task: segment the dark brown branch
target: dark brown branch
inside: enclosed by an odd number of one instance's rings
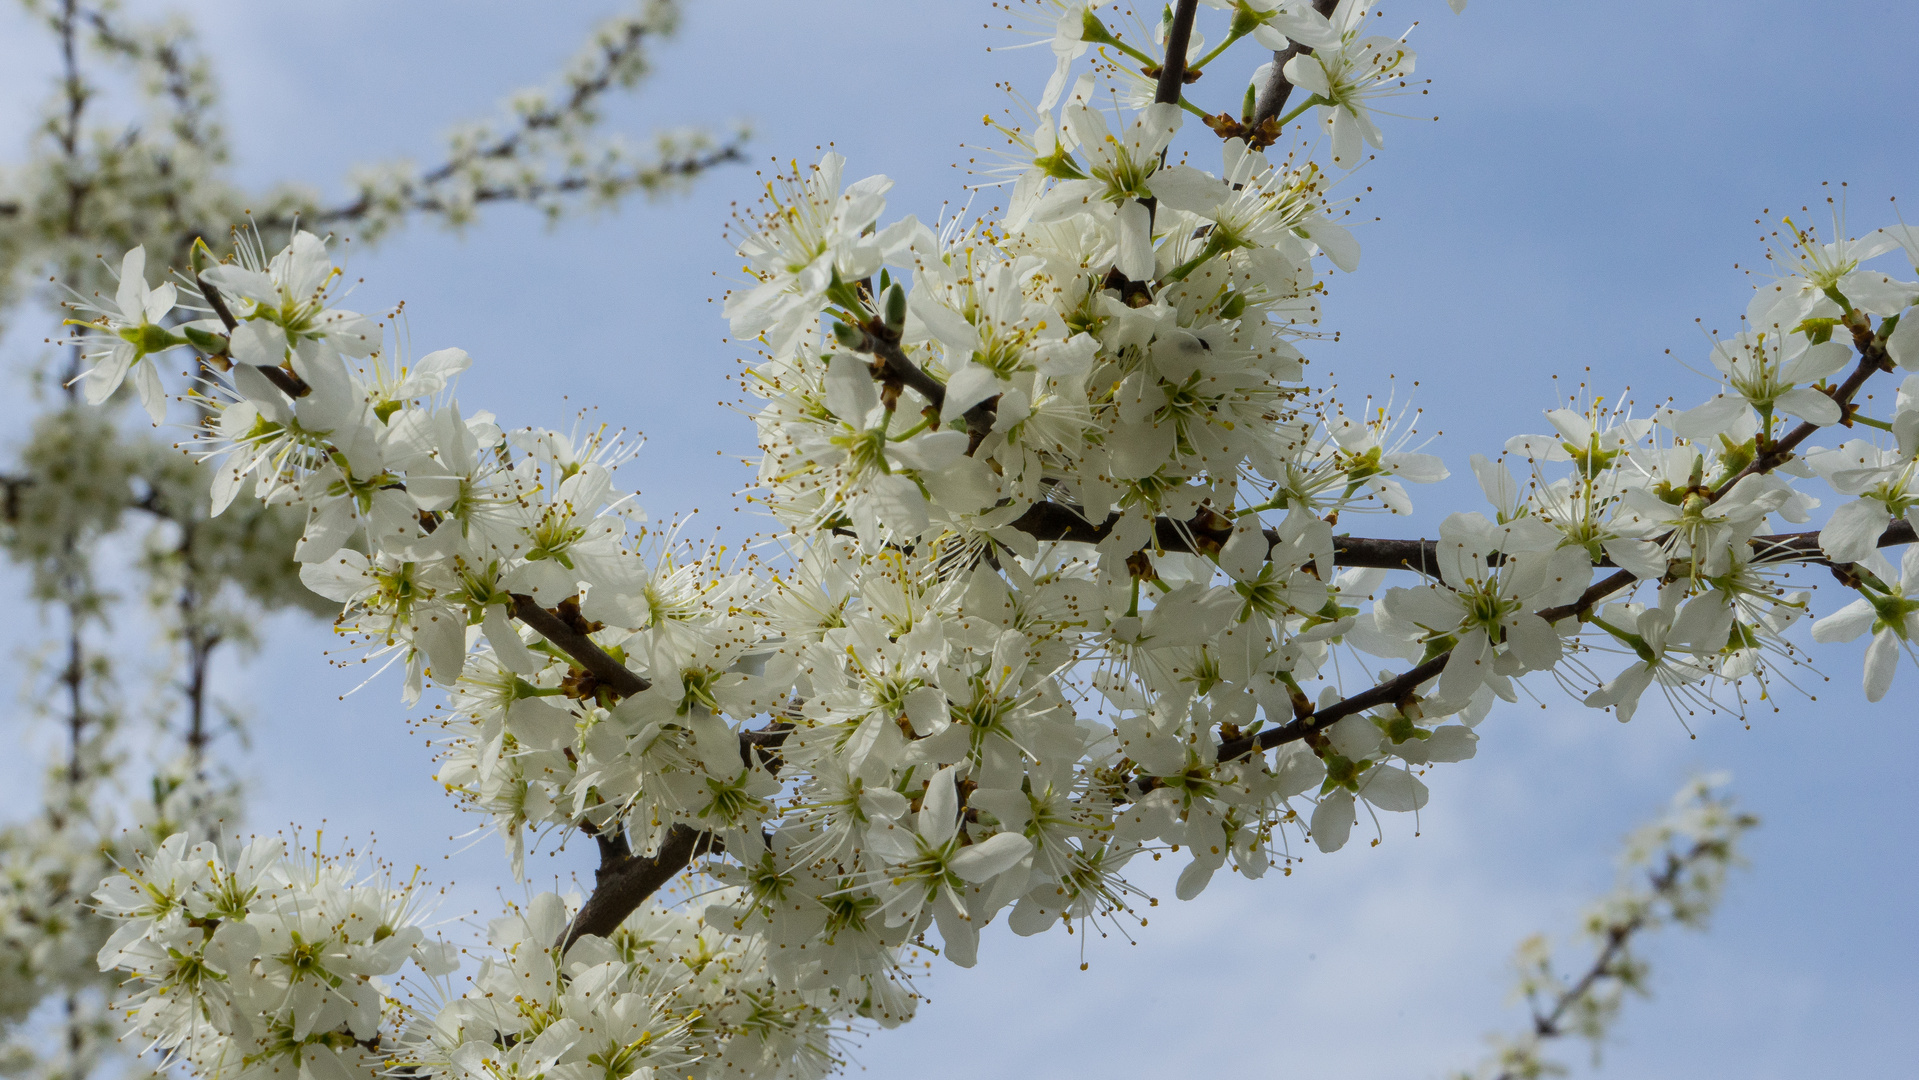
[[[1419,686],[1443,672],[1450,654],[1449,650],[1418,665],[1409,671],[1326,707],[1298,717],[1288,723],[1264,730],[1255,735],[1222,742],[1218,748],[1218,760],[1223,762],[1237,759],[1255,750],[1264,751],[1304,739],[1336,721],[1380,705],[1396,704],[1412,696]]]
[[[278,365],[253,365],[261,374],[290,398],[296,399],[306,396],[312,388],[297,375]],[[196,273],[195,282],[211,308],[230,334],[237,328],[237,321],[219,289]]]
[[[882,325],[862,327],[865,337],[860,350],[875,356],[874,377],[883,384],[901,386],[914,390],[936,410],[942,409],[945,400],[944,385],[916,365],[903,351],[897,333],[890,332]]]
[[[1255,735],[1224,742],[1218,748],[1218,759],[1226,762],[1256,750],[1263,751],[1304,739],[1339,720],[1377,706],[1399,704],[1413,697],[1420,686],[1443,673],[1451,653],[1450,648],[1404,673],[1352,696]],[[1629,572],[1621,570],[1593,585],[1575,602],[1541,610],[1537,614],[1550,624],[1583,613],[1609,595],[1633,584],[1637,579]]]
[[[698,855],[720,853],[723,849],[716,837],[683,824],[671,826],[656,855],[650,858],[628,855],[624,836],[600,840],[602,864],[596,872],[596,887],[555,944],[563,953],[583,935],[605,936],[611,934],[633,911],[691,863]]]
[[[1284,110],[1293,86],[1284,74],[1285,64],[1296,56],[1310,54],[1313,50],[1297,42],[1289,42],[1287,47],[1273,53],[1273,66],[1266,81],[1260,88],[1256,96],[1254,113],[1249,126],[1256,130],[1270,121],[1275,121]],[[1314,0],[1313,7],[1320,15],[1330,17],[1337,4],[1337,0]]]
[[[1779,562],[1802,561],[1810,563],[1831,565],[1830,560],[1826,559],[1819,544],[1817,531],[1754,536],[1750,542],[1757,560],[1763,562]],[[1892,522],[1878,540],[1876,546],[1880,548],[1896,547],[1919,542],[1919,534],[1908,520],[1900,519]]]
[[[1374,568],[1413,571],[1437,578],[1436,540],[1377,538],[1336,535],[1333,539],[1336,566],[1344,568]],[[1082,516],[1078,508],[1062,503],[1038,502],[1010,524],[1038,540],[1098,544],[1109,535],[1121,516],[1112,513],[1095,525]],[[1208,510],[1184,522],[1162,517],[1155,519],[1154,540],[1160,550],[1190,553],[1215,553],[1231,536],[1231,526],[1221,526],[1224,519]],[[1829,565],[1819,545],[1818,530],[1794,533],[1757,535],[1748,540],[1755,560],[1761,563],[1803,562]],[[1896,519],[1877,542],[1881,549],[1919,542],[1911,523]],[[1269,545],[1280,542],[1276,529],[1264,529]],[[1612,561],[1602,558],[1595,566],[1613,569]]]
[[[784,763],[778,752],[790,733],[797,728],[791,721],[779,720],[760,730],[739,732],[740,748],[742,762],[749,767],[765,768],[776,776]]]
[[[894,396],[900,388],[910,388],[930,403],[936,415],[934,426],[938,426],[937,413],[944,407],[945,387],[906,356],[901,345],[898,329],[887,325],[882,318],[873,318],[857,328],[863,336],[857,350],[874,356],[873,375]],[[974,453],[991,430],[996,418],[997,395],[968,408],[962,416],[969,436],[968,456]],[[886,398],[890,409],[894,397]]]
[[[230,334],[237,328],[237,320],[218,289],[205,281],[203,277],[196,274],[195,281],[211,308]]]
[[[590,830],[602,856],[594,890],[556,944],[563,952],[583,935],[606,936],[650,896],[688,866],[695,856],[723,852],[719,839],[683,824],[673,824],[655,857],[647,858],[632,856],[625,834],[615,828],[602,831]],[[525,594],[513,594],[513,616],[534,629],[593,675],[601,687],[627,697],[646,691],[652,684],[603,650],[566,619]],[[741,762],[777,773],[783,762],[777,751],[795,725],[779,720],[760,731],[739,732]]]
[[[1158,76],[1155,98],[1155,103],[1178,103],[1183,89],[1192,30],[1199,0],[1178,0],[1168,32],[1164,62]]]
[[[633,857],[625,833],[616,827],[603,831],[591,831],[601,855],[593,891],[557,943],[563,952],[583,935],[608,936],[620,923],[699,855],[724,853],[723,845],[714,835],[675,823],[654,858]],[[742,762],[750,767],[756,765],[777,773],[783,761],[777,752],[795,725],[781,720],[760,731],[739,732]]]
[[[1360,693],[1256,735],[1225,742],[1218,747],[1218,760],[1230,761],[1256,749],[1269,750],[1302,739],[1336,721],[1377,706],[1398,704],[1412,696],[1420,685],[1441,674],[1450,655],[1450,649],[1393,678]],[[1536,614],[1551,624],[1587,612],[1605,598],[1634,584],[1638,579],[1628,571],[1620,570],[1591,585],[1575,602],[1540,610]],[[1817,532],[1754,537],[1752,544],[1763,551],[1786,550],[1811,554],[1819,552]],[[1899,521],[1882,534],[1878,545],[1884,547],[1919,542],[1910,523]],[[1828,562],[1822,556],[1808,561]],[[1774,557],[1766,561],[1785,561]]]
[[[1336,566],[1412,570],[1430,576],[1437,576],[1436,541],[1370,538],[1341,535],[1333,537]],[[1083,517],[1077,508],[1061,503],[1037,502],[1011,525],[1039,540],[1098,543],[1106,539],[1121,517],[1115,512],[1096,525]],[[1154,522],[1154,544],[1159,550],[1214,555],[1233,535],[1232,521],[1206,508],[1185,522],[1159,516]],[[1269,548],[1281,542],[1277,529],[1263,529]]]
[[[311,388],[301,378],[276,365],[264,366],[256,365],[255,369],[290,398],[298,399],[311,392]]]
[[[584,633],[572,626],[528,595],[512,593],[512,615],[539,633],[595,677],[601,685],[625,698],[648,690],[650,682],[604,651]]]

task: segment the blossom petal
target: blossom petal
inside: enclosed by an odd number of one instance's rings
[[[1013,867],[1032,850],[1032,843],[1025,836],[1010,832],[1001,832],[981,842],[968,846],[953,856],[949,864],[954,872],[964,880],[975,883],[985,882]]]
[[[1820,547],[1828,558],[1836,562],[1855,562],[1865,559],[1878,549],[1878,540],[1890,524],[1892,516],[1885,504],[1875,499],[1865,498],[1842,505],[1833,514],[1819,534]]]
[[[1338,850],[1346,844],[1355,820],[1353,795],[1344,789],[1338,789],[1321,797],[1311,817],[1310,829],[1313,842],[1323,852],[1330,853]]]
[[[1863,678],[1865,696],[1869,702],[1878,702],[1884,698],[1890,687],[1897,668],[1899,653],[1899,640],[1896,634],[1889,630],[1875,634],[1866,651]]]

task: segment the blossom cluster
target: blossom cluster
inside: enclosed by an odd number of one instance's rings
[[[1406,42],[1364,34],[1369,6],[1239,3],[1226,39],[1311,43],[1283,72],[1329,136],[1275,158],[1276,117],[1224,115],[1219,173],[1170,160],[1185,114],[1174,100],[1103,113],[1098,71],[1067,79],[1089,47],[1135,52],[1084,3],[1051,5],[1060,76],[1030,124],[1004,126],[1011,192],[997,218],[886,221],[884,176],[847,183],[837,154],[773,187],[739,246],[752,280],[725,301],[734,334],[764,350],[749,373],[763,453],[754,498],[788,529],[779,558],[729,556],[649,525],[613,480],[628,451],[601,432],[510,431],[450,396],[468,354],[450,348],[401,364],[376,320],[337,307],[339,274],[321,237],[300,232],[275,256],[248,242],[219,264],[202,248],[177,288],[148,286],[139,252],[127,254],[117,300],[97,305],[96,400],[183,342],[211,365],[196,452],[213,462],[217,507],[246,494],[308,515],[296,556],[308,587],[344,605],[340,626],[405,666],[409,702],[430,682],[448,690],[440,781],[504,835],[517,864],[529,832],[589,833],[609,852],[605,880],[701,854],[716,887],[694,914],[599,921],[600,892],[569,918],[544,899],[504,930],[470,993],[423,1017],[422,1071],[534,1076],[584,1063],[617,1077],[652,1069],[806,1075],[831,1065],[827,1024],[910,1016],[909,948],[972,965],[983,927],[1002,913],[1015,934],[1138,915],[1132,860],[1182,854],[1177,896],[1194,898],[1222,868],[1256,879],[1310,845],[1338,851],[1362,814],[1417,812],[1431,767],[1472,757],[1480,720],[1540,672],[1627,720],[1649,686],[1711,703],[1798,661],[1785,633],[1810,602],[1781,583],[1782,563],[1830,561],[1863,599],[1814,627],[1815,639],[1873,633],[1866,688],[1879,696],[1919,611],[1919,562],[1895,572],[1876,547],[1919,502],[1903,494],[1919,444],[1919,387],[1907,386],[1889,419],[1864,416],[1852,399],[1872,373],[1919,362],[1904,314],[1919,286],[1862,265],[1897,249],[1919,256],[1919,235],[1889,228],[1860,241],[1792,231],[1740,334],[1713,349],[1725,390],[1697,408],[1636,417],[1599,403],[1547,413],[1554,431],[1507,444],[1533,476],[1475,457],[1491,511],[1451,514],[1434,542],[1375,541],[1333,531],[1369,510],[1410,511],[1409,485],[1448,475],[1384,410],[1352,410],[1304,381],[1327,272],[1358,266],[1333,187],[1381,135],[1369,112],[1413,70]],[[1770,521],[1809,522],[1818,479],[1851,497],[1821,533],[1768,534]],[[1799,449],[1823,426],[1883,427],[1897,445]],[[348,1011],[338,1021],[361,1050],[377,1016]],[[1196,71],[1224,51],[1172,33]],[[1394,568],[1425,580],[1387,588]]]
[[[119,1005],[148,1047],[205,1075],[345,1080],[398,1064],[439,1076],[470,1078],[603,1075],[816,1076],[838,1063],[828,1022],[845,1013],[832,990],[805,991],[775,982],[767,966],[767,942],[720,934],[692,915],[653,903],[629,916],[612,933],[587,939],[563,954],[557,944],[574,912],[560,895],[544,893],[489,925],[487,954],[461,995],[443,995],[444,977],[458,968],[460,949],[425,932],[432,902],[418,881],[364,873],[356,860],[292,850],[279,838],[253,840],[229,859],[211,842],[191,846],[177,834],[106,879],[93,899],[119,926],[99,952],[101,965],[134,974],[142,988]],[[911,1003],[895,994],[867,1007],[882,1013]],[[405,990],[409,967],[428,985]],[[439,996],[435,1009],[416,1004]]]
[[[382,1026],[390,1011],[385,981],[410,962],[429,975],[445,975],[457,965],[457,949],[427,937],[419,924],[423,899],[412,885],[361,878],[351,860],[289,854],[283,840],[257,838],[228,860],[211,841],[189,846],[186,835],[176,834],[104,881],[93,899],[119,926],[100,951],[101,968],[129,971],[145,985],[124,1003],[130,1023],[158,1050],[206,1075],[352,1077],[378,1065]]]
[[[179,830],[201,838],[238,822],[236,796],[212,747],[239,729],[240,715],[214,696],[223,660],[254,645],[261,611],[290,605],[331,614],[338,606],[307,590],[287,557],[305,525],[305,510],[247,501],[209,519],[209,472],[160,438],[127,428],[118,412],[81,406],[121,373],[156,414],[182,381],[145,358],[183,338],[167,316],[171,286],[120,296],[114,281],[143,282],[95,255],[137,248],[156,265],[181,260],[195,236],[222,236],[238,220],[279,235],[295,220],[352,229],[355,241],[372,241],[420,216],[466,228],[486,203],[530,203],[550,220],[588,205],[596,209],[689,186],[708,168],[736,159],[743,133],[679,127],[634,142],[604,130],[608,99],[646,78],[657,43],[675,34],[681,6],[671,0],[634,0],[590,32],[581,51],[551,82],[514,93],[500,121],[461,126],[436,162],[395,161],[352,170],[344,198],[330,204],[306,184],[243,190],[229,174],[230,146],[220,118],[218,57],[203,51],[185,17],[153,21],[110,0],[26,6],[23,25],[45,31],[47,99],[23,129],[22,155],[0,170],[0,326],[28,306],[75,298],[110,311],[128,333],[95,343],[36,349],[25,369],[39,412],[0,474],[0,549],[29,573],[28,595],[41,612],[45,647],[29,657],[20,702],[45,737],[26,735],[24,744],[61,761],[48,770],[42,812],[0,825],[0,1073],[23,1077],[90,1076],[116,1047],[110,1002],[119,974],[99,971],[94,956],[114,925],[84,903],[106,870]],[[146,664],[127,664],[132,626],[150,626]],[[73,378],[95,365],[91,386]],[[126,693],[133,676],[147,693]]]
[[[435,1075],[486,1080],[544,1075],[575,1080],[604,1076],[757,1077],[815,1077],[841,1064],[833,1029],[859,1007],[893,1025],[910,1016],[911,1000],[882,979],[872,985],[880,1000],[841,1001],[835,988],[802,988],[775,976],[768,962],[778,945],[758,937],[733,935],[703,924],[697,914],[650,902],[605,936],[586,937],[564,952],[557,945],[575,912],[562,897],[547,892],[489,925],[490,953],[465,992],[406,1031],[400,1060]]]

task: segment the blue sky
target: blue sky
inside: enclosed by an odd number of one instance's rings
[[[1673,934],[1650,945],[1656,1001],[1632,1004],[1600,1074],[1649,1078],[1879,1074],[1919,1059],[1919,944],[1911,925],[1919,674],[1908,666],[1878,707],[1861,700],[1857,650],[1822,648],[1809,689],[1751,717],[1690,717],[1691,731],[1650,703],[1629,726],[1540,687],[1541,702],[1495,712],[1473,761],[1439,770],[1419,829],[1388,819],[1383,844],[1309,858],[1287,879],[1219,880],[1198,902],[1165,899],[1135,941],[988,934],[977,969],[935,968],[921,1020],[868,1040],[856,1058],[872,1075],[1065,1077],[1122,1071],[1366,1078],[1438,1076],[1476,1061],[1483,1032],[1516,1028],[1504,963],[1525,934],[1571,930],[1582,902],[1607,886],[1618,838],[1695,770],[1728,768],[1744,803],[1766,818],[1710,935]],[[1387,150],[1343,188],[1362,197],[1361,268],[1333,280],[1327,310],[1342,338],[1309,354],[1347,400],[1416,382],[1423,430],[1460,477],[1419,492],[1417,517],[1356,522],[1380,535],[1430,534],[1447,511],[1480,505],[1464,461],[1525,430],[1581,379],[1610,396],[1628,384],[1641,403],[1704,398],[1705,330],[1730,327],[1745,306],[1763,211],[1816,203],[1844,181],[1853,231],[1879,225],[1919,170],[1910,121],[1919,83],[1910,55],[1919,7],[1891,0],[1531,3],[1478,0],[1457,19],[1437,0],[1406,0],[1378,21],[1396,31],[1409,23],[1432,93],[1386,124]],[[893,215],[965,200],[960,168],[1003,79],[1036,92],[1051,58],[981,26],[997,13],[981,3],[715,0],[695,6],[642,92],[609,110],[614,128],[750,119],[756,165],[713,174],[693,194],[545,229],[531,214],[495,210],[465,236],[414,229],[352,259],[367,310],[405,299],[416,351],[459,344],[477,358],[459,396],[512,422],[569,426],[580,407],[646,434],[646,451],[623,475],[656,518],[702,509],[731,523],[752,425],[727,409],[737,357],[716,309],[736,264],[720,236],[731,206],[757,197],[752,168],[839,148],[852,176],[888,172]],[[441,130],[555,68],[601,9],[597,5],[340,1],[323,6],[210,0],[191,7],[221,68],[240,175],[251,186],[295,178],[327,187],[354,162],[400,154],[430,162]],[[326,822],[451,885],[449,915],[519,896],[491,837],[448,843],[470,827],[430,783],[430,755],[387,679],[342,700],[362,675],[323,664],[324,627],[277,618],[257,662],[222,672],[223,691],[255,717],[247,774],[256,826]],[[9,13],[0,17],[0,161],[15,161],[51,55]],[[542,879],[591,868],[586,850],[528,861]],[[4,347],[14,367],[42,334],[15,330]],[[1829,611],[1844,599],[1825,587],[1814,604]]]

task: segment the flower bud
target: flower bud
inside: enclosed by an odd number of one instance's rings
[[[214,333],[193,325],[189,324],[182,327],[182,331],[189,343],[202,352],[210,356],[222,355],[227,352],[228,338],[224,335]]]
[[[907,296],[903,287],[896,282],[886,293],[885,302],[885,320],[887,325],[897,332],[903,327],[907,309]]]
[[[196,237],[190,249],[189,256],[190,267],[196,279],[218,262],[214,257],[203,238]]]

